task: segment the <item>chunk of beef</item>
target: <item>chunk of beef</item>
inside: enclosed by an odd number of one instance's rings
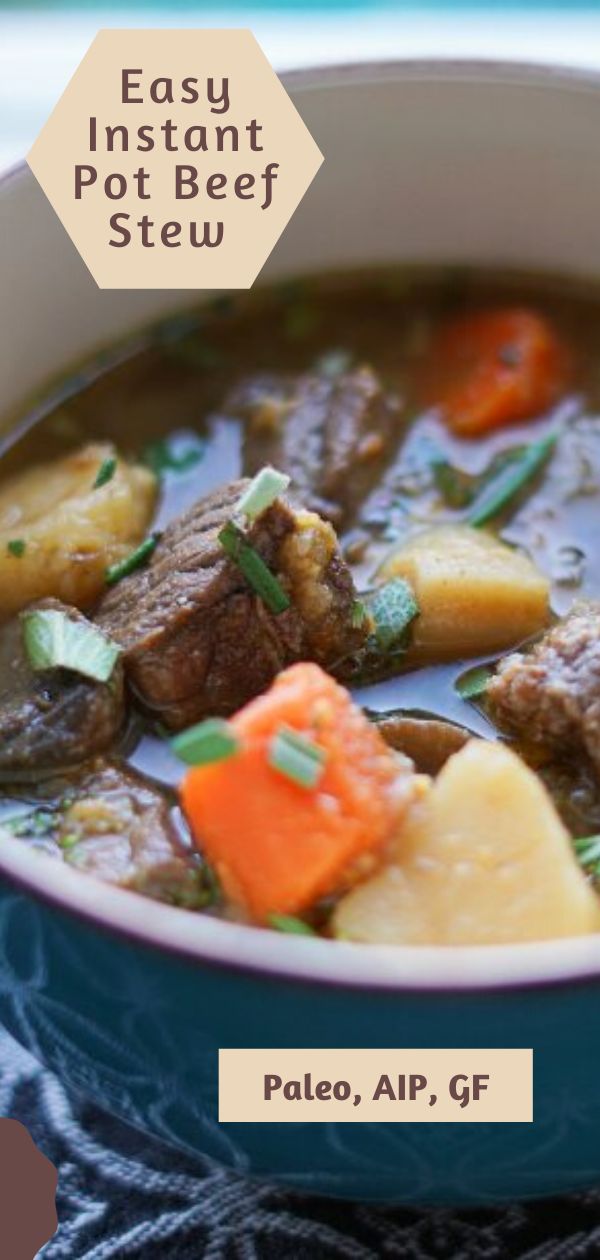
[[[514,652],[501,662],[496,675],[488,685],[487,693],[493,713],[500,725],[523,736],[528,742],[541,743],[560,750],[564,755],[584,751],[600,773],[600,604],[583,603],[576,606],[566,618],[556,625],[528,652]]]
[[[576,837],[595,836],[600,830],[600,781],[589,759],[580,757],[573,760],[563,760],[559,757],[553,760],[543,762],[541,766],[534,762],[533,766],[546,786],[563,821],[572,836]]]
[[[50,786],[57,792],[53,800],[46,799],[45,806],[24,814],[12,828],[20,838],[101,880],[135,890],[153,898],[194,909],[206,905],[210,895],[206,866],[196,852],[185,844],[176,824],[175,807],[168,795],[135,773],[99,759],[77,779],[65,780]]]
[[[25,651],[22,622],[17,617],[0,628],[0,777],[12,779],[34,775],[77,764],[107,748],[119,734],[124,718],[123,667],[118,660],[108,683],[101,683],[65,669],[32,670]],[[62,610],[73,620],[82,622],[86,620],[78,610],[54,600],[47,600],[31,607]]]
[[[244,471],[251,475],[269,462],[292,477],[293,488],[307,505],[333,522],[336,527],[347,524],[349,518],[380,478],[384,467],[399,440],[400,412],[398,398],[386,394],[379,379],[368,366],[336,375],[312,373],[293,377],[256,377],[242,383],[225,402],[224,413],[245,418]]]
[[[226,486],[201,501],[167,528],[148,566],[129,575],[106,594],[96,616],[102,629],[122,647],[128,679],[144,705],[174,730],[208,715],[227,715],[268,686],[276,674],[289,663],[307,658],[333,669],[339,659],[357,650],[366,637],[367,628],[353,625],[355,592],[350,572],[340,556],[333,528],[313,513],[295,509],[287,500],[279,499],[259,517],[248,532],[248,540],[287,592],[292,603],[285,612],[275,616],[248,584],[237,564],[227,557],[218,539],[219,531],[232,518],[237,501],[248,483],[243,480]]]

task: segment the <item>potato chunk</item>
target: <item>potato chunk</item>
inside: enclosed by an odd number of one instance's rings
[[[12,615],[33,601],[51,596],[83,609],[98,597],[104,586],[104,573],[107,566],[123,558],[143,537],[152,514],[156,495],[156,482],[152,473],[141,466],[130,465],[119,459],[111,444],[90,444],[65,457],[29,468],[0,485],[0,616]],[[94,489],[94,483],[103,462],[114,458],[117,462],[113,475],[103,484]]]
[[[464,525],[434,527],[411,538],[385,561],[379,575],[386,580],[398,576],[406,578],[414,589],[421,615],[414,621],[411,651],[422,659],[446,659],[487,653],[516,644],[546,626],[549,616],[549,583],[528,558],[484,531]]]
[[[436,944],[455,945],[509,943],[582,935],[600,930],[600,902],[576,861],[568,835],[541,781],[516,754],[503,745],[475,739],[446,763],[428,794],[412,810],[400,833],[394,860],[377,875],[345,896],[334,913],[334,930],[338,937],[376,944]]]

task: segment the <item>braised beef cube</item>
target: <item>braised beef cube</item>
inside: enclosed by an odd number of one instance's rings
[[[251,475],[268,463],[291,475],[293,489],[308,506],[326,517],[339,527],[345,524],[379,479],[400,438],[400,408],[397,398],[386,394],[377,376],[368,366],[336,375],[312,373],[293,377],[256,377],[242,383],[224,404],[224,413],[245,418],[244,471]]]
[[[492,710],[499,724],[530,742],[543,744],[557,749],[567,756],[585,751],[600,772],[600,604],[583,603],[576,606],[568,616],[548,631],[530,651],[512,653],[501,662],[496,675],[488,685],[487,693]]]
[[[247,539],[289,596],[290,607],[278,614],[272,613],[243,575],[237,563],[226,554],[217,535],[233,516],[237,502],[248,482],[238,481],[205,498],[167,528],[148,565],[122,580],[104,596],[96,616],[101,628],[123,648],[127,678],[143,705],[172,729],[181,728],[207,715],[227,715],[266,688],[281,669],[298,659],[312,659],[332,670],[341,658],[357,650],[365,639],[367,628],[354,625],[355,592],[350,572],[341,557],[333,528],[313,513],[297,509],[282,498],[265,510],[248,531]]]
[[[572,760],[567,760],[558,755],[553,759],[535,767],[551,795],[562,820],[573,837],[595,836],[600,830],[600,780],[588,758],[578,757]]]
[[[66,669],[33,670],[26,655],[21,618],[15,618],[0,628],[0,774],[3,779],[34,776],[80,763],[107,748],[118,735],[124,720],[123,666],[117,660],[110,681],[102,683]],[[86,624],[86,618],[76,609],[54,600],[46,600],[30,608],[62,611],[72,620]]]
[[[206,865],[192,847],[185,844],[177,826],[173,803],[165,792],[150,784],[137,774],[109,762],[98,760],[78,778],[62,781],[63,798],[45,813],[46,827],[42,847],[78,869],[106,882],[133,889],[153,898],[194,909],[204,907],[211,898]],[[23,816],[17,834],[26,841],[30,838],[39,845],[36,824],[39,810],[31,815],[31,838],[28,834],[27,815]]]

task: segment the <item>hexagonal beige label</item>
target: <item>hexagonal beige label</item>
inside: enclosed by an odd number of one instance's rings
[[[322,162],[322,155],[251,32],[243,30],[106,30],[99,32],[28,155],[27,161],[100,288],[250,288]]]

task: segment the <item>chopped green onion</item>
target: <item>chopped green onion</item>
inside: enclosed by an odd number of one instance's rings
[[[435,454],[431,460],[431,467],[436,487],[449,507],[461,509],[469,505],[473,500],[475,492],[474,486],[476,482],[472,476],[449,462],[444,456]]]
[[[206,449],[206,444],[202,438],[192,435],[184,437],[183,433],[179,439],[176,435],[168,439],[158,440],[147,445],[142,454],[142,462],[159,478],[169,471],[180,475],[187,472],[198,464],[204,457]]]
[[[600,878],[600,835],[596,835],[580,839],[574,840],[574,848],[579,861],[584,868],[597,879]]]
[[[493,674],[493,669],[491,665],[481,665],[469,669],[458,678],[455,683],[455,689],[460,697],[465,700],[476,700],[485,694],[489,681]]]
[[[96,477],[93,484],[92,489],[97,489],[108,483],[114,476],[117,466],[117,460],[113,456],[104,460],[100,466]]]
[[[317,361],[315,366],[316,370],[319,374],[328,378],[335,378],[347,372],[351,365],[352,360],[349,352],[342,350],[334,350],[321,356]]]
[[[34,670],[65,668],[97,681],[106,682],[110,679],[121,649],[90,623],[71,619],[65,612],[53,609],[40,609],[22,614],[25,650],[30,664]]]
[[[379,651],[387,652],[405,647],[407,639],[407,631],[420,610],[413,591],[408,582],[402,578],[393,578],[377,589],[370,600],[369,609],[375,623],[375,640]]]
[[[271,612],[278,615],[288,609],[291,601],[278,580],[271,572],[256,550],[247,541],[243,533],[231,520],[221,530],[218,537],[225,552],[238,566],[249,584]]]
[[[549,458],[557,442],[558,433],[551,433],[542,439],[523,448],[521,455],[512,460],[500,470],[497,477],[492,479],[475,502],[474,506],[467,516],[467,520],[472,526],[479,527],[485,524],[503,510],[523,488],[542,468]]]
[[[314,788],[320,780],[324,771],[327,756],[326,751],[316,745],[309,739],[290,728],[282,727],[270,742],[268,754],[268,762],[271,767],[303,788]]]
[[[160,535],[155,533],[149,536],[132,552],[122,560],[108,567],[105,572],[105,580],[108,585],[113,585],[136,570],[144,565],[153,553],[158,543]]]
[[[13,556],[20,559],[26,551],[26,542],[21,539],[15,539],[9,541],[7,544],[7,551]]]
[[[74,833],[68,833],[64,835],[61,835],[58,839],[58,844],[61,849],[65,850],[69,850],[75,847],[80,842],[80,837]]]
[[[363,626],[365,621],[369,616],[368,611],[364,603],[360,600],[354,600],[351,611],[351,625],[353,629],[358,629]]]
[[[430,452],[428,461],[436,487],[449,507],[459,510],[475,505],[473,512],[478,514],[480,504],[487,504],[488,496],[496,495],[497,490],[509,487],[511,493],[506,496],[506,504],[524,483],[521,479],[525,472],[524,480],[533,475],[526,466],[531,447],[523,445],[507,448],[498,452],[479,474],[470,473],[450,463],[440,449],[430,443]],[[512,480],[511,472],[519,479],[515,489],[510,488]],[[494,513],[505,505],[501,503]],[[556,440],[553,434],[551,445]]]
[[[268,925],[276,930],[287,934],[309,936],[316,936],[314,929],[308,924],[301,919],[290,915],[272,913],[267,918]]]
[[[238,750],[239,742],[232,729],[226,721],[212,717],[182,732],[171,741],[171,747],[176,756],[188,764],[195,766],[208,764],[229,758]]]
[[[270,466],[266,466],[255,476],[250,484],[238,501],[235,508],[235,514],[244,516],[253,521],[259,516],[286,490],[290,483],[291,478]]]

